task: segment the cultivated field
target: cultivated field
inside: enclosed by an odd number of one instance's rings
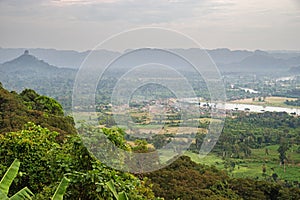
[[[291,106],[287,105],[284,103],[286,100],[291,101],[297,100],[296,98],[280,97],[267,97],[263,100],[265,101],[259,101],[258,98],[255,98],[254,102],[252,98],[250,98],[237,100],[231,101],[231,103],[244,104],[258,105],[267,106],[284,107],[294,107],[296,106]]]

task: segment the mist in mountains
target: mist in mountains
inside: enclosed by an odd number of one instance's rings
[[[270,52],[258,50],[254,51],[240,50],[231,50],[224,48],[222,49],[206,50],[221,72],[258,72],[287,71],[291,68],[300,66],[300,52],[294,51],[272,51]],[[46,63],[52,66],[56,66],[60,68],[65,68],[78,69],[81,65],[85,58],[89,55],[90,51],[80,52],[69,50],[41,49],[28,49],[31,55],[32,55]],[[23,53],[27,49],[19,48],[14,49],[12,48],[0,48],[0,63],[5,63],[2,65],[11,65],[8,63],[17,63],[12,61]],[[121,53],[107,50],[96,50],[92,53],[100,60],[103,58],[113,58],[121,55]],[[170,49],[170,51],[180,54],[187,54],[193,56],[198,56],[200,49]],[[96,66],[97,66],[97,60],[90,62]],[[128,60],[129,64],[124,61],[124,65],[130,65],[130,59]],[[142,59],[138,56],[131,59]],[[26,62],[26,60],[20,61],[21,62]],[[40,63],[41,66],[45,64]]]
[[[90,52],[63,51],[59,50],[50,49],[8,49],[0,48],[0,61],[3,62],[0,66],[0,80],[5,88],[19,92],[27,88],[31,88],[44,95],[50,96],[61,102],[68,102],[67,105],[62,105],[66,108],[70,108],[70,100],[64,101],[70,98],[76,75],[81,64]],[[207,51],[209,55],[223,74],[237,73],[246,74],[261,74],[276,75],[280,76],[300,74],[300,52],[267,52],[258,50],[253,52],[240,50],[234,51],[227,49],[216,49]],[[191,66],[184,62],[180,62],[170,56],[164,56],[164,54],[152,54],[150,48],[146,50],[124,56],[124,58],[115,62],[109,70],[106,70],[108,77],[112,77],[117,80],[120,76],[132,67],[144,62],[149,62],[154,60],[158,63],[165,63],[171,66],[184,76],[191,80],[197,81],[194,76],[195,70]],[[106,66],[100,66],[99,60],[104,59],[111,59],[121,56],[121,52],[116,52],[104,50],[98,50],[93,53],[93,59],[89,60],[89,65],[96,68]],[[203,50],[197,49],[171,49],[175,54],[194,57],[198,57]],[[91,72],[86,78],[91,78],[99,74]],[[144,55],[148,55],[153,60],[146,60]]]
[[[70,98],[71,91],[77,70],[69,68],[64,68],[51,65],[44,61],[32,55],[27,49],[26,51],[17,57],[11,60],[0,65],[0,81],[3,85],[5,87],[12,91],[20,92],[27,88],[33,89],[37,91],[43,95],[47,95],[53,97],[62,102],[66,102],[64,105],[65,109],[70,107],[70,101],[64,101]]]

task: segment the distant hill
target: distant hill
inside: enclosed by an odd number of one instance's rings
[[[288,66],[286,62],[286,61],[272,57],[271,55],[259,53],[255,52],[254,54],[243,59],[241,62],[237,63],[237,66],[246,70],[255,70],[260,71],[275,70],[286,71]]]
[[[208,53],[217,64],[228,64],[232,63],[239,62],[248,57],[249,56],[253,55],[253,52],[245,50],[238,50],[232,51],[226,48],[222,48],[224,49],[207,50],[208,52]]]
[[[284,59],[289,59],[295,57],[299,57],[300,55],[300,51],[295,51],[295,50],[293,51],[285,50],[282,50],[278,51],[266,51],[270,54],[275,58]]]
[[[23,74],[21,75],[33,73],[42,74],[44,74],[51,73],[59,70],[57,67],[50,65],[42,60],[37,59],[37,58],[32,55],[30,55],[28,50],[26,50],[22,55],[10,61],[3,63],[0,67],[0,71],[7,74],[11,73],[16,74]]]
[[[300,66],[296,67],[294,67],[290,68],[289,72],[292,73],[300,74]]]
[[[300,56],[296,56],[298,57],[293,57],[287,60],[288,65],[292,67],[295,67],[300,65]]]
[[[299,66],[300,62],[300,51],[264,51],[258,50],[254,51],[240,50],[232,50],[225,48],[207,50],[207,52],[223,73],[224,72],[260,72],[260,71],[264,72],[272,70],[279,71],[287,71],[291,67]],[[75,69],[79,68],[86,57],[89,55],[90,51],[79,52],[70,50],[39,49],[29,49],[30,53],[52,66],[63,67]],[[0,64],[16,58],[26,50],[23,48],[0,48]],[[111,57],[115,57],[121,55],[120,52],[104,50],[97,50],[93,52],[96,56],[99,59]],[[191,55],[197,55],[198,49],[169,49],[175,52],[188,54]],[[98,60],[94,60],[89,63],[96,66]],[[130,60],[141,59],[140,56]],[[124,65],[131,64],[129,63]]]
[[[0,82],[2,82],[3,86],[10,90],[20,92],[26,88],[30,88],[35,90],[43,95],[51,96],[58,100],[63,99],[68,97],[69,98],[75,77],[77,71],[75,69],[65,68],[61,68],[51,65],[44,61],[39,59],[35,56],[31,55],[29,51],[25,51],[23,54],[12,60],[4,63],[0,65]],[[62,102],[69,102],[68,105],[64,105],[63,104],[64,108],[70,107],[70,100]],[[67,96],[62,96],[63,93]]]
[[[75,68],[79,68],[80,64],[88,54],[88,52],[80,52],[68,50],[43,49],[38,48],[36,49],[28,49],[29,50],[31,54],[39,58],[52,65],[62,67]],[[14,59],[23,53],[27,49],[21,48],[0,48],[0,63],[8,62],[9,61]]]
[[[71,50],[66,50],[46,49],[36,48],[34,49],[28,49],[29,50],[30,54],[31,54],[42,60],[43,60],[51,65],[68,68],[78,69],[85,58],[89,55],[90,51],[79,52]],[[22,48],[0,48],[0,63],[3,63],[11,60],[14,59],[24,52],[26,49]],[[95,52],[100,60],[102,56],[111,56],[118,55],[121,53],[117,52],[110,51],[104,50],[98,50]]]

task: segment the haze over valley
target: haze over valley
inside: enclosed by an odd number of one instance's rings
[[[225,200],[300,200],[300,5],[298,0],[275,1],[243,0],[153,0],[149,1],[133,0],[26,0],[22,1],[0,0],[0,200],[46,200]]]

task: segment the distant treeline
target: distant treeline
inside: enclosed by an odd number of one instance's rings
[[[299,99],[292,101],[286,100],[285,103],[286,105],[295,106],[299,106],[300,108],[300,99]]]

